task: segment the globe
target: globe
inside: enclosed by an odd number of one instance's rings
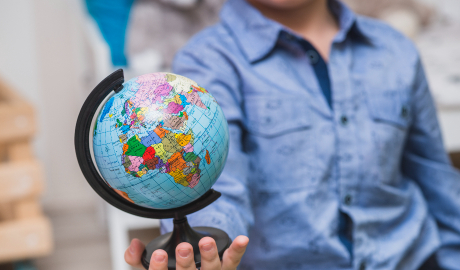
[[[101,105],[92,130],[92,153],[99,172],[106,183],[124,199],[134,204],[153,209],[172,209],[186,205],[199,198],[209,190],[222,172],[228,153],[228,126],[222,110],[212,95],[194,81],[182,76],[170,73],[153,73],[133,78],[123,84],[123,89],[111,96]]]

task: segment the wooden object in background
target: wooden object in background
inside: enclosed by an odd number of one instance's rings
[[[16,202],[13,206],[12,213],[13,217],[18,220],[22,219],[26,220],[30,218],[39,217],[43,216],[43,212],[41,206],[39,202],[39,198],[37,197],[32,196],[32,197]]]
[[[49,220],[43,216],[41,217],[34,217],[26,219],[6,221],[0,223],[0,262],[8,261],[12,261],[46,255],[52,250],[51,231],[51,226]]]
[[[0,204],[23,199],[32,196],[37,196],[41,194],[43,190],[43,174],[41,165],[36,161],[18,161],[6,162],[0,165]]]
[[[28,259],[49,254],[53,250],[52,229],[49,219],[44,216],[39,200],[44,188],[44,173],[41,165],[34,156],[31,141],[36,130],[34,111],[32,106],[13,91],[10,87],[0,80],[0,137],[0,263]]]
[[[32,145],[26,140],[19,140],[11,143],[8,146],[6,155],[10,161],[17,161],[34,160],[34,157]]]
[[[0,123],[2,127],[0,130],[0,142],[4,142],[16,140],[24,138],[24,139],[28,139],[32,138],[36,130],[36,124],[33,106],[18,95],[15,92],[10,86],[0,79]]]

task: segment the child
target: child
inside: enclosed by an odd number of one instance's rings
[[[212,93],[222,107],[229,123],[230,150],[225,170],[213,188],[223,193],[222,198],[203,210],[188,217],[193,226],[211,226],[223,229],[235,240],[223,258],[222,269],[236,269],[248,241],[244,234],[252,239],[241,262],[241,269],[460,269],[460,175],[451,165],[444,149],[433,103],[419,57],[412,43],[391,28],[377,21],[355,15],[346,6],[334,0],[229,0],[222,10],[220,23],[198,34],[175,58],[174,72],[193,79]],[[221,269],[213,240],[205,237],[200,243],[204,270]],[[178,269],[195,269],[189,243],[182,243],[177,247]],[[138,265],[143,246],[135,239],[124,256],[129,264]],[[165,252],[158,250],[152,256],[151,269],[166,270]],[[162,223],[163,228],[171,229],[170,221]]]

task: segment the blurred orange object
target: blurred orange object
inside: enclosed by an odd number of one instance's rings
[[[31,142],[36,130],[36,124],[33,106],[16,94],[12,88],[0,80],[0,137],[0,262],[5,262],[33,258],[50,254],[53,248],[51,223],[43,214],[42,208],[39,202],[39,196],[43,193],[44,183],[44,174],[41,163],[34,156]]]

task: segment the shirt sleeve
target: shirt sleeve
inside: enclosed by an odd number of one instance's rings
[[[242,141],[243,131],[242,127],[243,119],[242,105],[239,83],[239,79],[230,65],[224,58],[210,52],[205,55],[197,55],[192,52],[182,51],[176,57],[173,64],[173,72],[192,79],[207,90],[214,96],[221,107],[228,122],[229,130],[229,151],[227,160],[223,172],[212,188],[222,193],[221,197],[216,201],[202,210],[187,216],[191,226],[208,226],[222,229],[233,239],[239,235],[248,235],[248,229],[253,223],[253,216],[247,182],[248,172],[248,159],[243,150]],[[162,233],[171,231],[173,226],[171,220],[161,220]]]
[[[410,129],[402,162],[403,173],[415,180],[420,187],[428,204],[429,211],[438,224],[441,246],[437,253],[437,258],[441,267],[447,269],[460,269],[458,261],[460,257],[460,173],[452,165],[443,145],[442,137],[436,114],[436,110],[421,62],[418,59],[417,71],[413,85],[413,93],[412,112],[413,122]]]

